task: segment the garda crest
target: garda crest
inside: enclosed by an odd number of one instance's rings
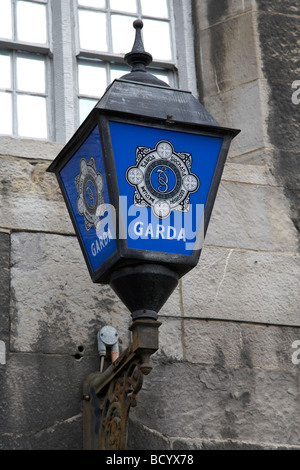
[[[88,232],[93,225],[97,232],[99,228],[100,220],[104,214],[106,209],[103,197],[103,179],[101,173],[97,172],[94,157],[91,157],[88,163],[84,158],[81,159],[80,164],[80,173],[75,178],[75,183],[78,195],[77,202],[77,208],[78,214],[84,217],[85,227]]]
[[[154,149],[139,146],[136,151],[136,165],[128,168],[126,172],[126,179],[129,184],[135,187],[134,200],[134,205],[142,207],[151,207],[155,216],[164,219],[168,217],[173,210],[184,212],[188,212],[190,208],[190,194],[196,192],[200,186],[199,178],[191,172],[192,160],[192,155],[188,153],[176,153],[173,146],[169,141],[164,140],[158,142]]]

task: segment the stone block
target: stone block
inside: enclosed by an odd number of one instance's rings
[[[0,232],[0,296],[0,310],[1,314],[0,329],[0,341],[3,341],[4,345],[2,348],[5,348],[4,353],[6,349],[5,345],[9,340],[9,315],[10,297],[9,293],[10,283],[10,233]]]
[[[278,182],[273,173],[273,151],[269,150],[258,150],[242,156],[238,157],[232,159],[228,158],[223,171],[222,181],[257,185],[278,186]]]
[[[295,371],[296,368],[292,360],[292,356],[295,350],[292,345],[300,336],[298,328],[229,322],[196,320],[185,320],[184,325],[184,341],[187,361],[192,363],[207,364],[217,367],[236,368],[243,367],[256,368],[268,370],[281,369]]]
[[[66,208],[63,201],[53,201],[41,198],[36,195],[29,194],[27,195],[0,195],[0,213],[1,221],[5,227],[12,230],[47,231],[68,234],[74,234],[74,230]]]
[[[197,20],[197,23],[202,30],[218,23],[224,22],[233,17],[241,15],[250,11],[254,11],[256,9],[256,5],[255,0],[206,0],[208,1],[195,2],[195,12]]]
[[[31,449],[34,450],[68,450],[66,451],[82,450],[83,444],[82,417],[81,413],[76,416],[70,418],[63,421],[56,421],[53,425],[46,429],[42,429],[31,438]]]
[[[262,443],[256,442],[248,442],[236,441],[231,439],[225,440],[201,439],[174,439],[171,443],[172,449],[177,450],[197,451],[204,450],[216,451],[233,450],[238,450],[243,451],[248,450],[262,450],[260,451],[269,450],[299,450],[300,446],[296,445],[295,446],[281,445],[271,444],[263,442]],[[196,460],[194,457],[194,461]]]
[[[72,234],[74,230],[59,188],[58,184],[54,176],[46,172],[50,162],[44,161],[30,161],[20,158],[4,157],[0,157],[0,214],[1,226],[12,229],[35,230],[65,233]]]
[[[2,135],[0,145],[0,155],[4,156],[5,155],[19,157],[28,159],[33,160],[49,160],[48,165],[54,159],[63,148],[64,144],[55,142],[25,138],[23,139],[19,137],[16,138],[14,137]]]
[[[159,312],[159,316],[161,317],[161,321],[165,316],[180,316],[181,312],[181,290],[180,283],[179,281],[178,285],[173,292],[169,298],[163,306]]]
[[[97,370],[98,357],[88,356],[79,361],[67,354],[63,355],[49,354],[10,354],[6,365],[1,371],[0,392],[0,450],[13,450],[17,449],[26,450],[82,450],[82,383],[89,373]]]
[[[300,135],[299,126],[300,106],[293,103],[292,96],[295,91],[292,87],[294,81],[299,80],[300,72],[299,47],[299,37],[300,31],[299,20],[299,16],[293,16],[290,12],[296,8],[296,2],[271,2],[259,2],[259,8],[265,3],[264,8],[269,12],[259,13],[257,21],[257,25],[261,47],[261,58],[264,75],[268,82],[270,90],[269,93],[269,108],[268,131],[272,144],[279,149],[285,151],[287,150],[298,151]],[[289,14],[273,14],[282,11]]]
[[[183,305],[184,315],[196,317],[246,321],[261,323],[295,326],[299,326],[300,258],[298,254],[289,253],[265,252],[218,248],[204,246],[199,263],[196,268],[185,276],[182,281],[183,295]]]
[[[288,151],[280,149],[281,150],[274,150],[274,173],[279,184],[288,190],[300,190],[300,182],[299,173],[297,170],[299,165],[300,159],[300,152],[296,151]]]
[[[244,184],[222,180],[217,195],[205,241],[206,245],[213,245],[271,251],[289,251],[297,253],[299,248],[298,232],[292,220],[292,214],[288,201],[282,192],[282,188],[266,185],[259,185],[250,183]],[[232,165],[229,165],[225,173],[224,178],[231,178]],[[247,166],[240,165],[246,174],[250,177]],[[232,170],[237,170],[237,164]],[[238,175],[244,172],[239,170]]]
[[[184,359],[184,354],[182,340],[182,330],[183,326],[180,314],[177,313],[177,318],[171,318],[167,316],[160,315],[158,320],[162,323],[159,329],[159,349],[152,358],[159,359],[162,361],[172,361],[177,360],[179,361]],[[176,312],[173,313],[176,315]]]
[[[46,172],[49,165],[49,161],[42,161],[30,160],[8,156],[0,156],[1,182],[1,194],[10,194],[14,193],[19,194],[30,194],[34,193],[49,199],[59,200],[62,197],[54,176]]]
[[[283,159],[288,151],[295,152],[295,156],[299,156],[299,148],[300,132],[299,128],[300,108],[300,104],[296,105],[292,102],[292,96],[293,90],[291,86],[293,79],[280,83],[270,83],[269,104],[268,131],[270,141],[275,148],[283,152]],[[297,165],[293,168],[297,171]]]
[[[261,70],[257,53],[258,44],[258,37],[256,33],[256,26],[254,14],[250,12],[213,26],[200,32],[200,46],[203,88],[202,93],[206,98],[224,92],[255,80],[264,78]]]
[[[137,421],[131,418],[132,412],[130,410],[130,417],[128,425],[128,433],[127,450],[170,450],[170,445],[169,440],[164,436],[158,432],[143,426],[142,422]]]
[[[260,80],[255,81],[213,96],[204,98],[204,105],[221,126],[236,128],[241,130],[240,134],[232,140],[229,154],[229,158],[242,155],[260,149],[271,146],[269,140],[267,129],[267,122],[269,110],[268,106],[269,88],[267,83]]]
[[[261,48],[261,56],[263,63],[263,70],[268,80],[274,82],[290,82],[290,87],[293,80],[299,79],[300,66],[299,53],[299,43],[298,43],[300,31],[299,16],[295,16],[269,13],[259,13],[257,23]]]
[[[222,441],[239,441],[245,445],[266,443],[277,446],[299,446],[300,424],[296,410],[298,409],[298,382],[299,372],[290,370],[278,369],[262,370],[248,367],[232,368],[191,364],[188,367],[183,363],[157,365],[148,378],[147,387],[141,390],[138,405],[134,410],[135,419],[142,421],[144,425],[169,437],[173,443],[173,438],[206,439]]]
[[[300,191],[298,190],[286,189],[285,188],[284,193],[288,200],[290,205],[291,217],[292,221],[294,224],[299,234],[299,239],[300,237]]]
[[[256,0],[256,4],[257,10],[266,12],[271,14],[274,13],[280,13],[283,15],[295,16],[299,16],[299,7],[298,0],[286,0],[283,2],[280,0]]]

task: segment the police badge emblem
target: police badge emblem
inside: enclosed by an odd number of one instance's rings
[[[93,225],[97,232],[98,229],[99,231],[100,221],[106,210],[103,195],[103,179],[101,173],[97,172],[94,157],[91,157],[88,163],[84,158],[81,159],[80,164],[80,173],[74,178],[78,196],[77,201],[77,210],[79,215],[84,217],[84,221],[86,230],[89,231]]]
[[[146,147],[137,147],[136,154],[136,165],[129,167],[126,172],[126,179],[129,184],[135,187],[134,200],[134,205],[142,207],[151,207],[153,212],[156,217],[163,219],[167,218],[173,210],[184,212],[190,211],[190,194],[196,192],[200,186],[200,182],[197,176],[191,172],[192,160],[192,155],[188,153],[176,153],[173,146],[169,141],[164,140],[158,142],[153,150]]]

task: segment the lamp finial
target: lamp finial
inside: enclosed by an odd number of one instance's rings
[[[142,37],[141,31],[143,27],[143,21],[138,19],[133,22],[133,26],[136,30],[136,34],[134,43],[133,47],[131,51],[125,55],[125,60],[132,68],[132,72],[141,71],[146,71],[145,67],[152,62],[152,55],[147,52],[145,52]]]
[[[138,82],[161,86],[165,87],[169,87],[169,85],[161,80],[151,73],[147,72],[146,67],[153,61],[152,55],[144,50],[144,45],[143,43],[141,31],[143,27],[143,20],[138,19],[133,22],[133,26],[136,30],[135,40],[132,48],[131,52],[127,53],[124,57],[125,62],[131,67],[131,72],[121,77],[123,79],[129,81]]]

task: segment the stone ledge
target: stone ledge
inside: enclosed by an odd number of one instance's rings
[[[65,144],[53,142],[34,139],[30,139],[20,138],[8,136],[0,136],[0,155],[4,155],[15,156],[30,159],[37,159],[48,160],[52,161],[58,154],[61,150]]]

